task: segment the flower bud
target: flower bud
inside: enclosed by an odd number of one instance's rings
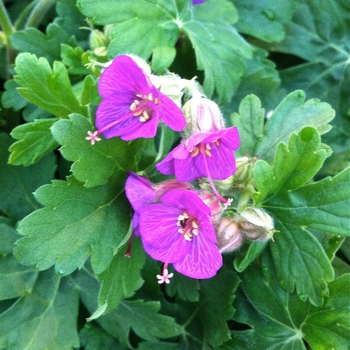
[[[246,156],[242,156],[244,157],[237,158],[236,161],[236,171],[232,178],[233,185],[241,185],[245,186],[252,182],[253,176],[253,167],[255,160],[255,158],[250,158]]]
[[[218,197],[214,195],[214,194],[207,190],[201,189],[198,193],[199,196],[208,207],[210,208],[211,212],[211,220],[214,225],[218,220],[219,220],[221,216],[223,211],[223,207],[221,202]]]
[[[223,217],[220,222],[216,230],[216,233],[218,241],[217,245],[220,252],[225,253],[231,252],[238,249],[243,245],[244,241],[244,236],[240,233],[238,223],[228,217]]]
[[[98,30],[92,30],[90,36],[89,40],[90,42],[90,46],[93,51],[95,55],[100,57],[103,56],[107,56],[107,52],[108,40],[103,32],[102,32]]]
[[[264,211],[261,209],[250,207],[240,214],[241,217],[238,222],[240,232],[246,236],[250,240],[266,241],[266,240],[270,239],[275,231],[273,223],[273,219]]]
[[[166,180],[162,182],[156,184],[152,184],[152,188],[155,190],[155,194],[156,200],[158,200],[167,192],[171,190],[177,189],[178,190],[190,190],[195,188],[189,183],[185,182],[180,182],[174,179],[169,179],[171,180]]]
[[[182,130],[182,135],[184,139],[188,139],[191,136],[203,132],[211,131],[220,130],[224,128],[224,120],[218,105],[214,102],[208,99],[203,97],[198,94],[193,96],[189,101],[187,101],[183,107],[183,111],[187,122],[187,126],[183,132]]]

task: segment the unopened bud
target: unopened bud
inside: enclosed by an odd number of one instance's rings
[[[187,122],[187,126],[183,132],[182,130],[182,135],[184,139],[188,139],[191,136],[198,133],[217,130],[220,130],[224,128],[224,120],[221,111],[216,103],[206,98],[202,97],[198,95],[194,95],[189,101],[187,101],[183,107],[183,112],[185,116]]]
[[[216,230],[217,238],[218,242],[217,244],[218,248],[221,253],[226,253],[231,252],[238,249],[243,245],[244,241],[244,236],[240,233],[238,223],[228,217],[223,217],[220,222]]]
[[[199,197],[201,198],[206,205],[210,208],[211,212],[211,220],[214,225],[220,218],[222,214],[223,210],[222,202],[219,199],[219,198],[209,191],[203,189],[198,192]]]
[[[250,240],[265,241],[272,238],[273,234],[276,230],[274,229],[273,220],[266,212],[261,209],[250,207],[240,214],[241,218],[238,222],[240,232],[246,236]]]
[[[232,177],[232,184],[235,186],[239,185],[244,186],[248,185],[252,181],[253,177],[253,167],[255,160],[255,158],[250,158],[246,156],[242,156],[244,157],[237,158],[236,161],[236,171],[234,175]]]
[[[90,46],[96,56],[107,56],[107,52],[108,40],[103,32],[102,32],[98,30],[92,30],[90,36]]]

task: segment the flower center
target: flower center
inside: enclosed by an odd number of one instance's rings
[[[178,230],[178,232],[184,235],[185,240],[190,241],[192,240],[192,235],[197,236],[198,234],[198,220],[192,217],[186,212],[182,213],[184,214],[178,216],[177,223],[176,225],[180,227]]]
[[[190,152],[191,156],[194,157],[195,157],[200,153],[208,157],[211,157],[212,155],[210,151],[211,151],[212,147],[210,144],[214,144],[217,146],[221,145],[219,140],[216,140],[216,141],[208,143],[201,143],[193,148]]]
[[[130,112],[134,112],[133,116],[139,117],[139,121],[143,123],[148,121],[151,118],[153,111],[149,106],[149,103],[152,102],[156,104],[156,106],[159,102],[159,97],[155,98],[151,92],[147,95],[136,94],[137,99],[134,100],[130,106]]]

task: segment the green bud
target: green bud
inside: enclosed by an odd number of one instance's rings
[[[108,55],[107,54],[107,52],[108,40],[104,33],[98,30],[92,30],[90,36],[89,40],[90,42],[90,46],[96,56],[100,56],[99,57]]]
[[[246,186],[252,182],[253,176],[253,167],[255,160],[255,158],[250,158],[246,156],[242,156],[244,157],[237,158],[236,161],[236,170],[235,174],[232,176],[232,182],[233,186]]]

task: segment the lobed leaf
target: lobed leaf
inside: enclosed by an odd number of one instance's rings
[[[310,126],[316,128],[321,134],[327,132],[330,127],[328,124],[334,117],[334,111],[329,104],[312,99],[305,102],[305,93],[301,91],[294,91],[284,98],[280,104],[276,108],[270,118],[268,119],[263,137],[255,146],[255,154],[258,154],[260,159],[262,159],[270,163],[280,142],[287,142],[293,133],[297,133],[306,126]]]
[[[21,86],[17,89],[19,94],[34,104],[51,113],[59,118],[67,118],[70,113],[77,113],[86,114],[86,108],[80,105],[73,92],[65,66],[60,61],[55,61],[52,69],[46,59],[42,57],[38,58],[34,55],[28,53],[24,53],[16,56],[15,67],[16,75],[14,79]]]
[[[51,126],[58,120],[56,118],[36,120],[34,122],[23,124],[13,129],[10,136],[20,141],[18,141],[11,145],[10,150],[11,154],[9,158],[9,163],[13,165],[22,165],[27,166],[35,163],[48,153],[57,148],[58,144],[53,137],[50,131]]]
[[[324,161],[329,154],[329,150],[323,145],[321,145],[320,135],[316,129],[309,127],[305,127],[297,134],[292,134],[289,139],[288,146],[282,142],[278,145],[272,168],[267,162],[260,160],[255,163],[254,168],[254,183],[258,193],[253,195],[257,203],[271,199],[275,195],[299,188],[312,179],[321,167]]]
[[[233,342],[238,345],[236,349],[245,349],[244,344],[256,349],[261,346],[265,349],[306,349],[303,340],[308,341],[315,349],[345,347],[350,344],[349,330],[349,319],[347,310],[349,306],[349,300],[346,296],[349,291],[349,276],[343,276],[329,283],[329,295],[322,307],[315,307],[302,300],[295,294],[290,294],[279,285],[278,278],[271,257],[266,253],[262,253],[262,267],[251,266],[241,274],[242,283],[234,303],[237,310],[233,318],[237,321],[249,325],[253,329],[244,331],[232,331]],[[329,330],[330,324],[333,329]]]
[[[114,249],[123,239],[127,232],[130,220],[129,207],[123,194],[122,185],[119,181],[112,180],[105,185],[92,188],[87,188],[71,176],[67,181],[54,180],[52,184],[43,186],[35,192],[35,198],[46,207],[34,212],[21,221],[18,230],[24,237],[17,242],[15,253],[18,259],[25,265],[34,265],[40,270],[44,270],[55,264],[56,271],[63,275],[71,274],[76,268],[81,268],[90,255],[93,268],[96,274],[107,269],[112,260]]]

